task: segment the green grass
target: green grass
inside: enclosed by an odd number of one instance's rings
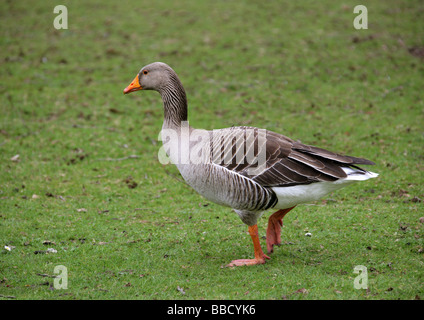
[[[68,8],[68,30],[53,29],[55,1],[1,1],[0,6],[0,167],[0,299],[188,299],[413,299],[424,296],[423,240],[424,192],[424,106],[422,90],[424,83],[423,36],[424,5],[419,1],[400,0],[367,2],[369,30],[355,30],[352,25],[354,1],[293,2],[167,1],[62,1]],[[124,96],[122,92],[143,65],[155,61],[167,62],[179,75],[188,93],[190,122],[194,127],[208,129],[247,124],[279,132],[308,144],[374,160],[380,177],[342,190],[312,205],[299,206],[286,217],[282,245],[275,250],[267,264],[253,267],[222,268],[233,259],[252,257],[253,251],[247,228],[230,209],[207,202],[179,180],[177,169],[159,164],[157,156],[162,118],[161,100],[157,93],[145,92]],[[38,275],[51,275],[58,264],[68,267],[68,290],[54,290],[52,278]],[[353,288],[357,264],[368,268],[368,290]],[[260,237],[265,235],[267,213],[259,223]],[[58,253],[34,254],[52,246]],[[132,155],[139,158],[106,162]],[[15,246],[11,252],[3,249],[4,245]]]

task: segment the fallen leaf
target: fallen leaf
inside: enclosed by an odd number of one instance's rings
[[[109,108],[109,111],[114,114],[119,114],[123,112],[115,108]]]
[[[424,47],[410,47],[412,48],[408,48],[408,52],[412,55],[419,58],[424,59]]]
[[[308,292],[308,290],[304,288],[300,288],[302,289],[299,289],[293,293],[298,293],[307,294]]]
[[[422,201],[419,197],[415,196],[409,201],[411,201],[415,203],[421,202]]]

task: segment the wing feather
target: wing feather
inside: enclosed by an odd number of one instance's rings
[[[365,173],[366,171],[356,166],[357,164],[371,165],[375,163],[366,159],[342,155],[320,148],[303,144],[278,133],[251,127],[232,127],[226,129],[214,130],[211,147],[222,155],[220,162],[216,163],[242,175],[248,177],[262,186],[270,187],[279,186],[287,186],[301,184],[308,184],[321,181],[334,181],[347,176],[342,167],[350,167]],[[251,174],[249,170],[259,168],[258,163],[261,159],[260,155],[265,155],[262,159],[265,163],[260,171]],[[265,141],[260,139],[260,130],[265,131]],[[253,156],[257,161],[252,161]],[[228,156],[232,151],[232,157]]]

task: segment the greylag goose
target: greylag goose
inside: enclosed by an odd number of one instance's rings
[[[316,147],[300,143],[280,134],[266,130],[247,126],[234,127],[209,131],[196,129],[188,125],[187,118],[188,114],[186,94],[182,84],[174,70],[165,63],[156,62],[143,67],[131,83],[124,90],[124,95],[139,90],[155,90],[162,96],[164,111],[164,119],[161,135],[164,150],[169,161],[176,165],[184,180],[196,191],[210,201],[233,208],[244,223],[248,225],[248,230],[253,242],[254,258],[233,260],[228,266],[256,265],[265,263],[269,257],[262,250],[258,234],[257,219],[268,209],[277,210],[269,217],[266,235],[267,252],[272,254],[274,245],[281,245],[281,230],[284,216],[297,205],[317,200],[329,193],[355,182],[377,177],[378,174],[361,169],[358,165],[374,165],[371,160],[338,154]]]

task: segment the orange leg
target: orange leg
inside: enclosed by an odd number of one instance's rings
[[[266,255],[265,255],[261,248],[258,233],[258,229],[257,225],[253,225],[248,227],[249,233],[253,241],[255,258],[253,259],[243,259],[233,260],[229,265],[228,263],[227,267],[241,266],[245,265],[249,265],[264,264],[266,261],[266,259],[271,259]]]
[[[273,251],[273,246],[276,245],[280,245],[281,243],[281,228],[283,224],[282,220],[286,214],[294,208],[295,207],[293,207],[285,209],[279,210],[271,215],[269,218],[268,222],[268,226],[266,235],[267,249],[268,253],[272,253]]]

